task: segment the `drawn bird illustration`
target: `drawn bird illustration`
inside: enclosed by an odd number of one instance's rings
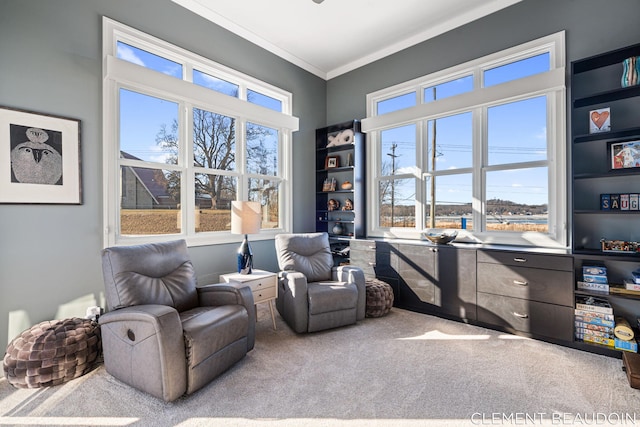
[[[29,128],[26,132],[28,141],[18,144],[11,152],[11,164],[14,175],[17,181],[21,183],[44,184],[50,184],[55,185],[60,179],[62,175],[62,155],[50,145],[45,143],[50,138],[46,131],[36,128]]]

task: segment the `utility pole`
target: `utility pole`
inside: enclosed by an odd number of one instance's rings
[[[395,194],[395,179],[391,179],[391,226],[393,226],[395,220],[394,216]],[[397,143],[393,143],[391,147],[391,153],[386,154],[392,158],[392,175],[395,175],[395,158],[400,157],[394,153],[397,147]]]
[[[436,199],[435,176],[433,175],[431,176],[430,195],[431,200],[430,207],[430,228],[435,228],[436,223],[435,220],[436,213],[435,204]],[[436,133],[437,119],[433,119],[433,129],[431,145],[431,172],[435,171],[436,163]],[[433,96],[434,102],[436,99],[436,88],[434,85],[433,90]]]

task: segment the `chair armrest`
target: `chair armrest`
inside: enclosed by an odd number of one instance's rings
[[[277,308],[281,315],[292,328],[295,332],[300,333],[308,332],[308,294],[307,279],[305,275],[296,271],[289,270],[279,272],[278,277],[278,289]]]
[[[282,271],[278,273],[279,284],[281,283],[286,287],[287,291],[291,292],[294,297],[302,296],[306,297],[308,292],[307,289],[307,278],[303,273],[291,270],[287,271]]]
[[[249,328],[247,335],[248,339],[248,352],[254,348],[255,341],[256,309],[252,292],[250,287],[242,283],[232,281],[228,283],[212,284],[197,287],[198,296],[200,305],[201,306],[243,305],[247,311]]]
[[[343,266],[332,267],[332,275],[334,280],[346,282],[355,284],[358,290],[358,295],[357,318],[359,320],[364,319],[366,312],[366,284],[363,270],[359,267],[347,265]]]
[[[185,347],[182,326],[178,313],[173,307],[160,305],[140,305],[115,310],[106,313],[99,318],[105,367],[110,374],[126,383],[130,384],[166,401],[171,401],[185,393],[187,384]]]

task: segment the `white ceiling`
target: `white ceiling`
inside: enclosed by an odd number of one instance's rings
[[[172,0],[176,3],[194,12],[314,74],[327,80],[426,40],[521,1],[517,0],[325,0],[320,5],[311,0]]]

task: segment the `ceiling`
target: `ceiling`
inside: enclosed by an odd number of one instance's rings
[[[509,6],[523,0],[324,0],[320,5],[311,0],[171,0],[176,3],[312,73],[327,80],[426,40]]]

